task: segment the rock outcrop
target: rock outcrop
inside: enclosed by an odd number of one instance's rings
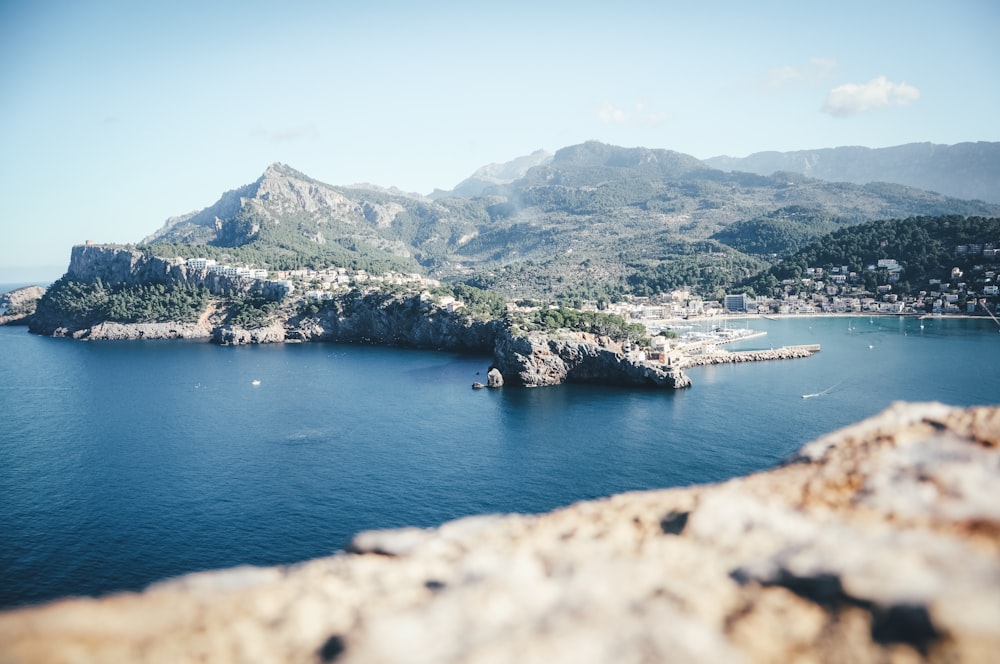
[[[44,295],[46,288],[36,285],[19,288],[0,295],[0,325],[27,324],[29,318],[35,311],[38,300]]]
[[[487,377],[487,387],[492,388],[498,388],[504,386],[504,380],[500,371],[495,367],[491,367],[488,372]]]
[[[291,341],[327,341],[372,344],[425,349],[489,353],[501,323],[495,320],[483,320],[460,312],[450,312],[434,304],[425,301],[418,295],[396,295],[380,292],[373,292],[366,295],[349,295],[328,302],[324,309],[315,315],[291,318],[287,324],[287,338]]]
[[[151,340],[190,339],[209,339],[212,335],[212,328],[194,323],[179,323],[175,322],[153,323],[127,323],[105,322],[90,327],[75,331],[64,328],[58,328],[53,332],[53,336],[67,336],[78,339],[89,340]]]
[[[214,328],[210,333],[212,342],[221,345],[239,345],[273,343],[280,343],[286,341],[287,337],[285,326],[278,322],[269,325],[257,328],[248,329],[237,326],[225,325]]]
[[[86,339],[136,339],[211,338],[213,327],[221,321],[209,311],[204,312],[203,320],[196,323],[161,322],[155,323],[124,323],[100,320],[99,314],[70,311],[64,306],[50,301],[50,297],[64,281],[100,285],[110,289],[139,285],[200,286],[216,297],[244,296],[253,293],[275,302],[280,301],[286,293],[286,286],[278,282],[226,275],[206,269],[189,267],[183,259],[165,259],[123,246],[86,244],[74,246],[67,272],[38,303],[36,310],[27,320],[30,330],[38,334]]]
[[[576,505],[547,514],[470,517],[427,530],[414,528],[360,533],[347,552],[285,568],[244,568],[192,575],[158,584],[141,593],[124,593],[101,599],[70,599],[0,614],[0,662],[146,662],[586,662],[996,662],[1000,641],[1000,408],[955,409],[938,404],[898,404],[880,415],[806,445],[792,462],[776,469],[714,485],[626,494]]]
[[[73,246],[65,278],[84,283],[93,283],[99,280],[106,286],[111,286],[159,283],[174,285],[192,285],[203,286],[214,295],[229,294],[247,294],[254,290],[262,290],[266,296],[280,299],[284,287],[276,283],[247,278],[229,276],[203,268],[188,267],[182,259],[170,259],[158,257],[125,246],[88,244]]]
[[[494,362],[507,383],[526,386],[545,386],[573,382],[680,388],[691,386],[690,380],[680,369],[631,359],[622,352],[620,345],[606,338],[583,334],[569,335],[565,338],[553,338],[539,334],[518,335],[506,331],[498,335],[494,348]]]

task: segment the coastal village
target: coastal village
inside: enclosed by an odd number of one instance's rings
[[[627,320],[644,324],[651,338],[648,347],[627,340],[613,344],[622,357],[633,363],[658,365],[670,369],[712,363],[805,357],[818,350],[818,346],[800,346],[759,351],[729,352],[722,347],[727,344],[765,335],[764,332],[712,324],[712,320],[750,311],[745,304],[745,296],[728,296],[723,303],[694,298],[688,290],[678,290],[654,303],[645,297],[607,305],[603,312],[618,315]],[[465,303],[450,296],[431,293],[429,289],[440,288],[441,281],[419,275],[390,272],[378,275],[334,267],[321,270],[299,270],[268,272],[260,269],[222,265],[211,259],[196,258],[185,261],[186,266],[232,277],[267,280],[281,285],[287,294],[299,292],[304,299],[320,302],[330,300],[351,289],[375,290],[394,286],[420,290],[421,301],[431,302],[451,312],[461,310]],[[678,329],[677,325],[682,319],[704,319],[708,325],[703,329]],[[597,303],[589,303],[583,310],[597,311]],[[508,303],[510,310],[532,309]],[[661,333],[676,330],[669,338]]]
[[[655,297],[630,297],[624,301],[607,304],[604,310],[634,321],[687,319],[739,314],[779,315],[836,314],[975,314],[993,310],[1000,295],[1000,282],[997,278],[1000,251],[991,244],[956,247],[958,255],[981,255],[985,263],[976,265],[968,276],[958,266],[951,270],[948,280],[930,279],[925,286],[914,294],[899,294],[893,290],[903,269],[896,259],[881,259],[866,269],[885,272],[887,283],[878,285],[874,294],[866,290],[859,275],[844,266],[829,268],[809,267],[802,279],[781,281],[781,296],[754,296],[743,293],[727,294],[720,302],[695,296],[688,290],[680,289]],[[222,265],[211,259],[193,258],[185,260],[186,266],[232,277],[272,281],[282,286],[287,294],[301,291],[304,298],[318,300],[332,299],[338,292],[355,288],[397,286],[421,289],[433,289],[441,286],[441,281],[420,275],[389,272],[379,275],[337,267],[315,270],[306,269],[270,272],[259,268]],[[597,302],[583,305],[583,310],[598,310]]]
[[[878,284],[874,293],[867,289],[863,276],[845,266],[807,268],[801,279],[780,281],[776,296],[755,296],[744,293],[727,294],[719,300],[706,300],[682,288],[656,297],[632,297],[620,302],[602,303],[601,310],[644,325],[653,343],[645,347],[625,342],[620,350],[632,361],[674,366],[723,361],[743,361],[734,354],[723,350],[723,345],[765,334],[746,328],[731,327],[723,321],[733,318],[778,315],[993,315],[1000,293],[997,273],[1000,268],[1000,252],[995,243],[960,245],[953,250],[957,258],[976,260],[969,274],[955,266],[945,279],[931,279],[916,292],[895,292],[905,267],[892,257],[879,260],[865,269],[878,274]],[[234,277],[275,282],[288,294],[297,293],[306,300],[325,301],[351,289],[371,290],[398,287],[421,292],[421,298],[454,313],[465,305],[453,297],[430,292],[441,287],[441,281],[417,274],[393,273],[376,274],[338,267],[269,272],[260,268],[223,265],[206,258],[186,259],[185,266]],[[793,357],[807,356],[819,347],[793,347]],[[597,302],[587,302],[580,309],[598,311]],[[784,357],[785,348],[770,351]],[[510,309],[525,309],[510,302]],[[684,323],[699,322],[697,326]]]
[[[630,297],[623,301],[606,305],[605,310],[635,321],[685,319],[737,314],[782,315],[831,314],[982,314],[993,310],[1000,297],[1000,249],[995,241],[954,246],[955,262],[973,263],[968,273],[957,267],[925,284],[913,284],[920,290],[899,289],[904,267],[896,258],[882,258],[862,271],[877,275],[877,284],[873,293],[863,273],[850,270],[849,266],[808,267],[800,279],[786,279],[777,284],[776,294],[755,296],[744,293],[727,294],[718,301],[706,300],[683,289],[653,297]],[[320,300],[332,298],[336,292],[353,288],[400,286],[421,289],[433,289],[442,286],[440,281],[417,274],[388,273],[377,275],[341,267],[312,270],[269,271],[255,267],[222,265],[209,258],[190,258],[183,262],[189,267],[229,276],[278,282],[290,294],[300,289],[304,298]],[[597,302],[589,302],[582,309],[597,310]]]
[[[773,282],[769,296],[736,291],[708,299],[684,288],[649,297],[626,296],[619,301],[550,302],[524,299],[506,302],[522,333],[538,329],[538,310],[555,310],[554,320],[561,320],[561,311],[618,315],[623,322],[642,326],[628,339],[587,334],[588,327],[549,328],[549,336],[573,343],[590,344],[623,362],[669,372],[701,364],[809,357],[819,346],[784,346],[778,349],[762,343],[760,350],[728,350],[726,346],[767,334],[750,328],[749,318],[785,315],[882,315],[903,316],[968,315],[996,317],[1000,255],[996,242],[954,246],[952,267],[940,270],[941,278],[930,278],[923,285],[903,282],[906,266],[894,258],[883,258],[857,272],[845,265],[805,267],[799,278]],[[254,265],[230,265],[205,257],[163,259],[148,257],[187,270],[185,280],[195,285],[215,276],[240,282],[243,290],[262,288],[272,302],[292,296],[289,303],[317,303],[312,312],[354,290],[366,296],[378,292],[419,297],[421,304],[452,313],[476,308],[462,301],[445,282],[414,273],[387,272],[378,274],[333,265],[324,269],[267,270]],[[218,343],[245,343],[276,341],[285,339],[286,330],[271,325],[267,332],[235,331]],[[134,251],[126,246],[88,244],[78,247],[80,260],[90,251],[96,256]],[[174,333],[144,328],[141,334],[113,327],[73,334],[150,335]],[[296,330],[297,338],[315,333]],[[734,319],[747,319],[747,324],[734,324]],[[204,329],[190,334],[209,334]],[[5,314],[6,323],[15,319]]]

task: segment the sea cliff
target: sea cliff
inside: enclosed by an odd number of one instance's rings
[[[673,388],[689,387],[690,379],[676,366],[667,366],[634,359],[622,351],[621,343],[603,336],[565,331],[553,336],[536,332],[530,334],[518,333],[508,320],[443,306],[424,294],[370,288],[364,291],[355,289],[315,300],[288,297],[288,286],[280,282],[227,276],[202,268],[191,268],[181,259],[158,258],[128,247],[84,245],[74,247],[68,271],[54,287],[57,291],[62,281],[67,292],[46,294],[29,320],[29,329],[37,334],[95,340],[201,339],[223,345],[323,341],[493,354],[493,366],[502,376],[492,385],[544,386],[572,382],[583,382]],[[197,311],[185,311],[189,320],[108,321],[109,293],[152,285],[165,289],[202,289],[210,295],[196,301]],[[241,323],[248,300],[257,308],[256,324]]]
[[[929,403],[896,405],[881,414],[805,445],[793,459],[776,469],[717,484],[623,494],[537,515],[495,515],[466,518],[431,529],[410,528],[359,533],[346,552],[288,567],[236,569],[196,574],[159,583],[140,593],[122,593],[99,599],[76,598],[0,614],[0,660],[6,663],[87,662],[452,662],[615,662],[996,662],[1000,639],[1000,407],[960,409]]]
[[[204,287],[214,295],[246,294],[255,289],[272,288],[275,296],[280,296],[277,286],[268,286],[266,281],[230,276],[203,268],[193,268],[187,265],[183,259],[158,257],[126,246],[86,244],[72,247],[70,262],[64,277],[69,280],[86,283],[100,282],[107,286],[133,285],[153,283],[175,285],[195,285]]]
[[[35,312],[38,300],[44,295],[45,287],[35,285],[16,289],[6,293],[0,294],[0,325],[27,325]]]

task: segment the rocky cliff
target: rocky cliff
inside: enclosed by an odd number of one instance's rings
[[[454,351],[492,353],[503,382],[510,385],[539,386],[576,382],[680,388],[692,385],[679,366],[663,366],[629,358],[618,341],[590,334],[565,333],[557,338],[535,333],[528,335],[514,334],[503,320],[479,318],[463,310],[449,311],[420,295],[373,290],[366,293],[354,290],[324,301],[281,302],[284,293],[275,282],[226,277],[204,269],[191,269],[180,260],[163,259],[124,247],[87,245],[74,247],[65,280],[85,284],[102,284],[101,288],[150,284],[201,286],[217,297],[191,322],[120,322],[101,320],[101,308],[88,307],[82,314],[74,311],[75,297],[63,305],[43,299],[31,322],[32,332],[85,339],[150,339],[203,338],[224,345],[310,341],[344,342]],[[232,296],[252,293],[261,293],[271,309],[256,326],[241,325],[233,314]]]
[[[585,334],[569,335],[565,338],[553,338],[539,334],[518,335],[506,331],[497,337],[494,349],[494,362],[508,384],[531,386],[543,386],[574,382],[681,388],[691,386],[690,379],[679,369],[630,360],[622,350],[621,344],[604,337]]]
[[[152,283],[198,285],[206,288],[213,294],[245,294],[256,288],[264,288],[267,282],[245,278],[228,276],[202,268],[192,268],[185,265],[184,259],[171,259],[154,256],[125,246],[109,245],[77,245],[72,248],[70,262],[64,277],[77,282],[92,283],[98,280],[107,286],[146,284]]]
[[[45,287],[35,285],[16,289],[0,295],[0,325],[6,325],[27,324],[30,316],[34,314],[38,302],[45,292]]]
[[[86,339],[144,339],[211,338],[214,328],[225,321],[225,306],[211,305],[202,312],[199,320],[182,323],[174,321],[138,322],[107,321],[96,311],[72,311],[52,300],[52,292],[57,292],[60,283],[69,282],[89,285],[100,284],[101,289],[118,289],[136,286],[162,285],[169,288],[198,286],[217,298],[242,297],[254,292],[267,300],[279,301],[285,294],[285,286],[277,282],[224,275],[207,269],[188,267],[183,259],[161,258],[123,245],[74,245],[66,274],[50,289],[49,297],[43,297],[28,322],[30,330],[38,334]]]
[[[471,517],[430,529],[406,529],[360,533],[347,552],[285,568],[244,568],[192,575],[158,584],[141,593],[124,593],[101,599],[72,599],[0,614],[0,661],[7,663],[86,662],[519,662],[637,663],[642,662],[995,662],[1000,640],[1000,408],[953,409],[939,404],[899,404],[878,416],[810,443],[787,466],[719,484],[627,494],[579,504],[547,514]]]
[[[287,339],[293,341],[332,341],[466,352],[489,352],[501,323],[495,320],[484,320],[462,312],[450,312],[416,295],[396,295],[380,292],[373,292],[366,295],[351,294],[330,302],[316,315],[295,317],[289,320],[287,326]]]

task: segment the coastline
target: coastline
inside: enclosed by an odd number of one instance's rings
[[[636,321],[644,324],[651,323],[696,323],[714,321],[738,321],[759,319],[772,320],[810,318],[866,318],[943,319],[976,319],[991,320],[990,316],[977,314],[941,314],[895,313],[831,312],[818,312],[814,313],[778,314],[730,314],[714,316],[657,319],[649,321]]]

